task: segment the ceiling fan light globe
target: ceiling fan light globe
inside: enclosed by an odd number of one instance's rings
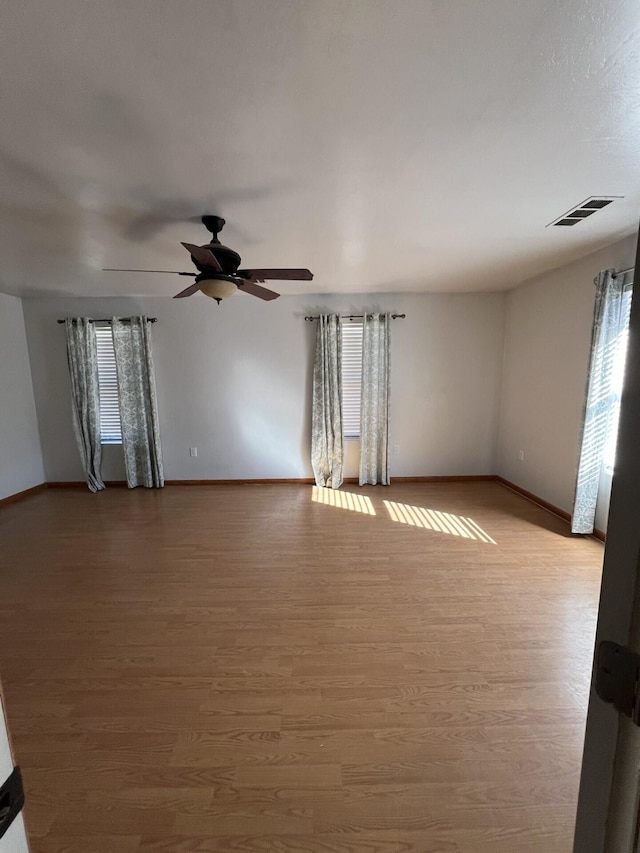
[[[200,291],[205,295],[216,300],[228,298],[236,293],[238,289],[236,284],[229,280],[214,278],[208,278],[199,282]]]

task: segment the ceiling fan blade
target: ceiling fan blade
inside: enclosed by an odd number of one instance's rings
[[[280,294],[266,288],[260,286],[253,281],[246,280],[241,283],[238,283],[238,289],[249,294],[253,295],[266,301],[270,301],[278,298]]]
[[[163,270],[130,269],[112,268],[103,268],[102,271],[138,272],[153,273],[171,274],[185,276],[195,277],[198,273],[188,272],[171,271]]]
[[[270,279],[289,280],[302,280],[309,281],[313,279],[313,274],[307,269],[239,269],[237,274],[251,280],[258,281],[262,281]]]
[[[202,266],[207,268],[211,268],[222,273],[222,268],[212,251],[210,249],[201,247],[193,244],[182,242],[181,244],[187,249],[195,260]]]
[[[173,298],[184,298],[192,295],[197,292],[200,288],[198,283],[194,283],[188,287],[184,290],[174,296]]]

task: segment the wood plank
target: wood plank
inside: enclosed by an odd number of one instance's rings
[[[569,537],[566,523],[496,482],[400,482],[389,488],[346,486],[342,491],[369,497],[375,516],[314,501],[311,485],[197,486],[159,491],[109,489],[97,496],[82,489],[48,489],[4,508],[0,517],[2,594],[0,605],[0,656],[9,720],[27,791],[26,815],[34,853],[269,850],[316,853],[512,853],[568,853],[571,846],[603,549],[595,539]],[[441,529],[417,522],[442,518]],[[60,801],[74,801],[74,809],[60,809]]]

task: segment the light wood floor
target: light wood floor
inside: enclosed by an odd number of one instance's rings
[[[161,491],[110,489],[96,496],[81,490],[50,490],[0,510],[0,666],[14,743],[26,784],[26,816],[34,853],[114,853],[212,851],[323,853],[570,853],[603,547],[594,540],[569,538],[566,524],[495,483],[469,484],[400,484],[387,488],[344,488],[369,501],[344,498],[345,507],[316,503],[311,486],[168,487]],[[402,504],[434,512],[409,511]]]

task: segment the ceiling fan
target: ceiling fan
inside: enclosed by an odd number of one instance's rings
[[[215,215],[203,215],[202,221],[207,230],[213,235],[211,241],[203,246],[182,242],[198,272],[178,272],[162,270],[136,270],[105,268],[104,271],[167,273],[195,277],[195,282],[184,290],[174,296],[174,298],[185,298],[199,291],[219,302],[239,291],[247,293],[267,301],[276,299],[280,294],[259,285],[267,280],[298,280],[309,281],[313,279],[312,273],[307,269],[239,269],[241,258],[237,252],[220,243],[217,235],[222,229],[225,223],[224,219]]]

